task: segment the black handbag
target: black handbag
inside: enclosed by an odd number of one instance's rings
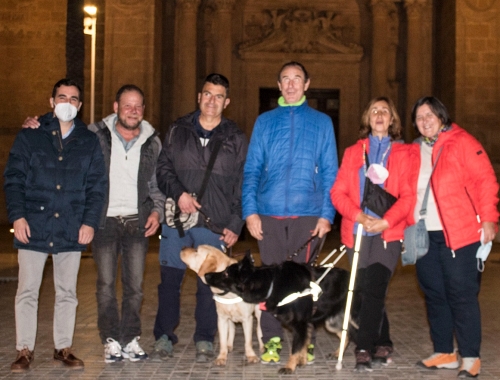
[[[361,204],[362,208],[367,208],[376,214],[381,217],[392,207],[397,200],[397,198],[383,189],[383,188],[375,184],[367,177],[365,177],[365,183],[363,200]],[[366,170],[369,166],[369,161],[366,152],[365,153]]]

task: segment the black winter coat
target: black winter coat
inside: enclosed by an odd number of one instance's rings
[[[222,140],[222,144],[216,159],[208,184],[201,202],[203,212],[211,219],[211,223],[219,230],[226,228],[238,235],[243,227],[241,200],[241,188],[243,176],[243,169],[248,147],[248,141],[245,135],[234,122],[223,117],[221,123],[215,130],[206,147],[202,146],[200,139],[195,129],[196,119],[199,115],[199,110],[180,118],[171,125],[164,141],[157,165],[157,180],[159,189],[168,197],[172,198],[177,202],[183,192],[196,193],[200,191],[202,182],[211,153],[217,140]],[[204,225],[201,215],[198,225]]]
[[[87,246],[78,244],[79,230],[83,223],[97,230],[106,193],[107,179],[103,156],[97,135],[87,129],[86,125],[78,119],[74,120],[75,128],[63,143],[58,119],[51,112],[41,117],[39,129],[22,129],[18,134],[11,150],[4,174],[4,185],[9,221],[13,222],[23,217],[27,220],[31,234],[28,245],[14,239],[14,247],[22,249],[26,249],[49,253],[53,253],[84,250]]]

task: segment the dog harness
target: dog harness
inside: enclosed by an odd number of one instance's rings
[[[346,252],[345,247],[346,246],[342,246],[340,254],[333,263],[329,264],[325,264],[328,260],[338,249],[333,250],[320,264],[320,266],[328,268],[319,279],[315,282],[311,281],[309,285],[310,287],[300,292],[293,293],[285,297],[282,301],[277,304],[277,308],[292,302],[301,297],[312,295],[314,303],[318,300],[322,292],[322,290],[319,284],[326,275],[334,266]]]

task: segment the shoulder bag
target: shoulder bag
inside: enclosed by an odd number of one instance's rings
[[[197,225],[199,217],[199,211],[192,213],[182,213],[173,198],[170,197],[166,199],[165,206],[165,222],[169,228],[176,228],[181,238],[185,236],[184,231],[189,229]],[[200,202],[204,194],[218,153],[222,144],[222,140],[216,141],[208,163],[200,190],[198,194],[190,194]]]
[[[427,254],[429,247],[429,237],[425,222],[426,210],[430,188],[430,181],[443,147],[441,147],[433,167],[422,203],[422,206],[419,213],[420,217],[416,224],[406,227],[404,233],[404,238],[402,254],[401,258],[403,266],[408,265],[414,265],[416,261]]]

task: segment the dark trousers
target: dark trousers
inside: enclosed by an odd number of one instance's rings
[[[311,236],[311,233],[317,225],[318,217],[306,217],[279,219],[260,215],[262,222],[262,228],[264,232],[263,239],[258,242],[262,264],[267,265],[279,264],[285,261],[297,250],[304,245]],[[261,318],[261,325],[264,343],[274,337],[278,337],[283,338],[283,330],[280,322],[269,312],[263,311]],[[302,263],[311,260],[315,260],[312,256],[315,252],[317,245],[322,243],[319,239],[314,239],[312,242],[298,252],[293,258],[294,261]]]
[[[141,335],[141,326],[140,313],[143,297],[142,283],[146,256],[148,248],[148,238],[144,237],[144,231],[139,228],[137,217],[120,218],[108,217],[104,229],[99,229],[96,233],[92,245],[93,256],[97,266],[97,287],[96,291],[98,312],[98,326],[102,343],[105,344],[107,338],[116,339],[121,345],[126,345],[135,337]],[[119,256],[121,257],[122,304],[120,317],[116,293],[116,280]]]
[[[359,326],[356,340],[357,350],[365,350],[373,353],[377,346],[392,346],[390,335],[389,321],[386,313],[385,300],[390,280],[401,253],[401,242],[397,241],[384,243],[380,235],[362,236],[354,289],[354,296],[351,313],[358,322]],[[355,249],[347,249],[351,264]]]
[[[454,351],[453,342],[454,333],[458,344],[459,355],[463,357],[480,357],[481,323],[478,296],[480,288],[481,274],[477,269],[477,260],[475,256],[480,243],[475,243],[456,250],[454,254],[446,245],[445,237],[442,231],[429,231],[430,247],[428,253],[422,258],[417,261],[416,266],[419,284],[425,295],[430,332],[435,352],[450,353]]]
[[[180,238],[177,230],[162,224],[162,238],[160,246],[161,282],[158,286],[158,309],[154,329],[155,339],[159,339],[162,335],[167,335],[174,345],[179,340],[174,331],[180,321],[180,291],[186,268],[185,264],[180,259],[180,250],[185,247],[197,247],[202,244],[207,244],[221,249],[222,242],[219,235],[212,232],[206,228],[193,228],[185,231],[185,237]],[[212,293],[209,286],[205,284],[197,276],[197,286],[195,316],[196,326],[193,338],[195,342],[204,341],[213,342],[217,329],[217,315]]]

